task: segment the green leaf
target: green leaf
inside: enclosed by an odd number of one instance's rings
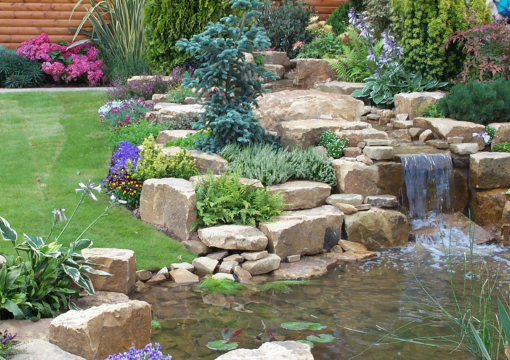
[[[238,345],[239,344],[235,342],[231,343],[228,343],[228,340],[217,340],[207,343],[207,345],[206,345],[209,349],[223,351],[236,349]]]
[[[492,360],[488,352],[479,335],[477,331],[471,322],[469,324],[472,331],[474,337],[483,356],[485,360]]]
[[[15,320],[23,319],[24,315],[21,309],[15,303],[8,299],[5,299],[5,302],[2,304],[0,304],[0,309],[3,308],[12,313],[14,317]]]
[[[287,323],[282,323],[281,326],[286,329],[291,330],[313,330],[313,331],[325,329],[326,327],[319,323],[301,322],[289,322]]]
[[[84,289],[87,293],[91,295],[95,294],[94,288],[92,283],[89,277],[80,273],[78,269],[69,266],[63,265],[62,266],[64,270],[70,277],[73,281],[73,282]]]
[[[4,240],[9,241],[10,241],[14,244],[15,243],[17,239],[17,235],[16,231],[11,228],[9,223],[2,217],[0,217],[0,232]]]
[[[307,340],[317,343],[327,343],[332,342],[338,338],[328,334],[319,334],[318,336],[312,335],[307,336]]]
[[[80,253],[81,251],[82,250],[87,248],[91,246],[93,243],[91,240],[87,239],[83,239],[79,240],[70,244],[69,254],[71,254],[75,252]]]
[[[304,340],[297,340],[297,342],[303,343],[308,345],[312,348],[314,348],[314,343],[312,341]]]
[[[500,300],[498,298],[498,308],[501,321],[504,331],[506,337],[506,341],[510,344],[510,319],[506,310]]]

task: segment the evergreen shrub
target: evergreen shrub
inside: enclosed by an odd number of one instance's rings
[[[495,81],[483,83],[477,82],[469,82],[464,85],[460,84],[453,86],[448,94],[438,101],[438,106],[442,113],[447,117],[486,125],[493,122],[506,122],[510,121],[510,113],[508,110],[510,106],[510,80],[499,79]]]
[[[17,55],[15,50],[8,49],[0,45],[0,88],[20,88],[39,85],[39,84],[43,83],[44,78],[44,74],[39,63],[30,60],[22,56]]]
[[[349,16],[348,16],[350,9],[350,5],[348,2],[341,5],[335,9],[327,20],[327,24],[331,26],[334,33],[338,35],[344,33],[349,25]]]

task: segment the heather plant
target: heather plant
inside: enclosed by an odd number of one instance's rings
[[[264,28],[272,46],[277,51],[285,51],[290,58],[295,58],[300,50],[293,47],[296,42],[300,42],[307,44],[313,40],[313,36],[307,29],[312,15],[315,11],[314,7],[300,0],[284,0],[276,3],[269,0],[264,0],[263,5],[257,18],[257,24]]]
[[[6,357],[8,357],[15,354],[16,350],[15,351],[15,346],[17,346],[18,342],[15,338],[17,337],[17,334],[11,334],[6,330],[2,333],[0,330],[0,360],[6,360]]]
[[[451,88],[449,93],[439,100],[437,104],[442,113],[447,117],[486,125],[493,122],[506,122],[510,121],[510,113],[508,109],[510,105],[510,80],[499,79],[492,82],[481,83],[476,81],[468,82],[465,84],[457,84]]]
[[[44,82],[44,73],[42,72],[40,64],[32,61],[22,56],[16,55],[15,50],[7,49],[0,45],[0,88],[4,87],[7,88],[20,88],[34,86],[38,85]]]
[[[322,146],[326,148],[328,157],[332,157],[336,159],[342,157],[344,149],[348,146],[348,139],[341,139],[332,132],[330,130],[326,130],[326,131],[322,133],[318,143],[318,145]]]
[[[112,194],[118,199],[125,201],[128,207],[134,208],[138,207],[143,183],[143,180],[135,178],[132,175],[137,166],[140,156],[138,147],[127,141],[121,141],[112,157],[112,161],[107,178],[102,180],[102,183],[108,194]]]
[[[202,34],[196,35],[190,40],[186,39],[177,42],[178,48],[192,56],[198,55],[205,61],[202,68],[195,70],[195,78],[186,76],[183,82],[183,87],[188,89],[195,88],[196,97],[200,97],[206,92],[213,88],[217,88],[204,106],[205,110],[193,127],[199,130],[206,129],[210,131],[210,135],[203,141],[197,141],[196,148],[211,153],[218,152],[226,145],[230,143],[237,143],[245,145],[274,140],[259,124],[252,111],[252,107],[258,105],[256,97],[263,94],[262,84],[266,81],[277,78],[276,74],[262,67],[246,61],[245,53],[253,53],[255,49],[261,50],[271,45],[263,29],[253,25],[259,13],[256,9],[262,4],[257,0],[231,0],[232,12],[240,14],[226,17],[216,24],[210,23]]]
[[[204,141],[209,135],[209,131],[205,130],[203,130],[193,134],[189,134],[184,137],[178,139],[174,141],[165,142],[164,147],[178,146],[182,148],[188,149],[192,149],[195,148],[195,145],[197,141]]]
[[[170,360],[173,358],[169,355],[165,356],[161,351],[161,347],[159,343],[155,343],[155,347],[150,343],[143,348],[138,350],[134,347],[130,347],[129,352],[120,353],[116,355],[110,355],[106,360]]]
[[[146,113],[152,110],[155,105],[147,103],[142,99],[129,99],[125,100],[111,101],[102,106],[98,111],[100,116],[101,122],[106,121],[112,126],[116,126],[121,125],[127,121],[130,123],[137,122],[142,118],[144,118]]]
[[[271,194],[268,190],[261,188],[254,189],[250,186],[241,183],[239,173],[224,173],[219,177],[215,177],[210,171],[195,187],[197,199],[197,220],[192,224],[191,231],[203,226],[208,227],[224,224],[233,224],[257,226],[259,222],[265,222],[273,220],[283,212],[280,209],[284,206],[282,196],[278,194]]]
[[[23,56],[30,60],[40,62],[42,71],[52,77],[55,82],[62,80],[66,82],[86,80],[90,86],[95,86],[106,81],[102,71],[103,61],[97,59],[100,51],[88,43],[76,44],[61,41],[57,44],[50,44],[50,38],[43,32],[39,37],[30,39],[28,42],[23,42],[17,50],[15,54]]]
[[[172,129],[174,128],[169,124],[159,124],[147,119],[142,118],[136,122],[132,122],[128,120],[123,122],[110,130],[109,137],[109,142],[113,150],[114,148],[115,150],[122,141],[129,141],[132,145],[138,146],[142,144],[144,140],[150,136],[157,137],[161,131]]]

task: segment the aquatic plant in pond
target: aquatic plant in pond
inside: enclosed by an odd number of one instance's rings
[[[230,340],[240,335],[242,331],[238,330],[234,332],[228,328],[224,328],[222,331],[223,340],[218,340],[209,342],[206,346],[210,349],[223,351],[236,349],[239,343],[235,342],[230,343]]]
[[[325,329],[328,326],[325,326],[319,323],[301,322],[288,322],[286,323],[282,323],[281,325],[284,329],[293,330],[300,330],[302,331],[307,330],[311,330],[316,331]]]
[[[159,343],[155,343],[154,348],[151,342],[142,349],[137,349],[134,347],[130,348],[129,352],[120,353],[116,355],[111,355],[105,360],[171,360],[173,356],[167,355],[165,356],[161,351],[161,347]]]
[[[327,343],[335,341],[337,338],[331,335],[327,334],[320,334],[316,335],[311,335],[307,336],[307,340],[316,343]]]

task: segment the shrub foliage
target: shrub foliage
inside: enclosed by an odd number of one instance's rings
[[[16,55],[14,50],[7,49],[0,45],[0,88],[4,87],[7,88],[20,88],[39,85],[43,82],[44,76],[39,63],[30,60],[22,56]]]

